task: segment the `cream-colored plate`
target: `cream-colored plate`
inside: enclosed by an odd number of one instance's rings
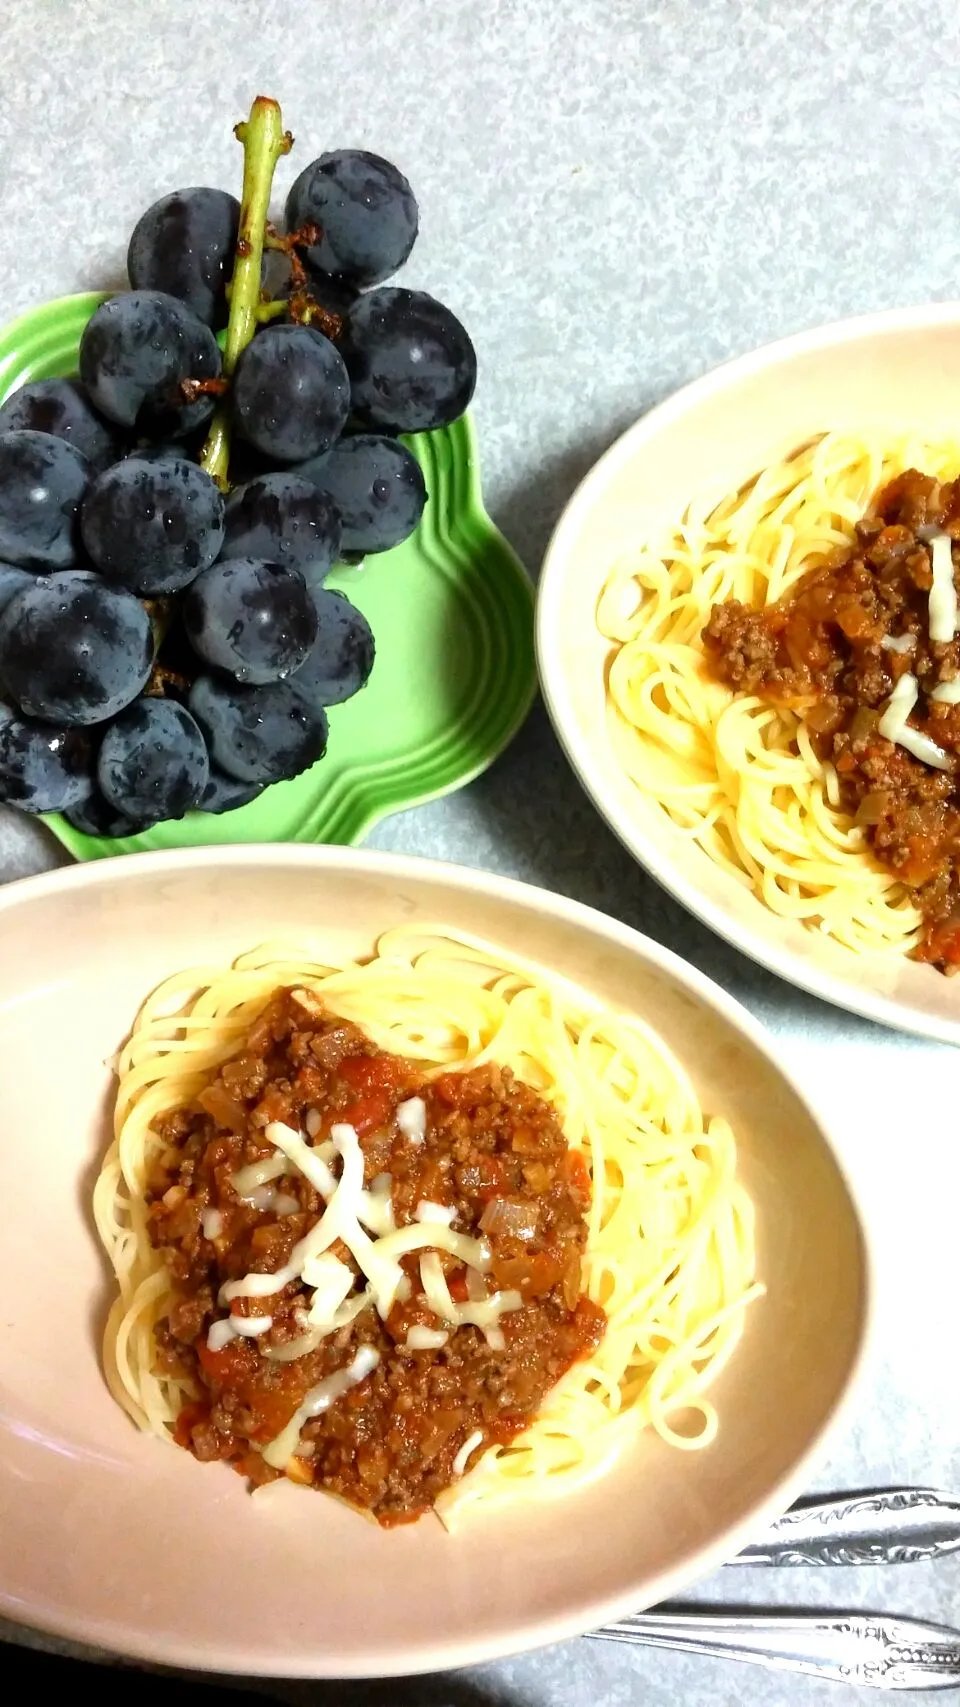
[[[627,848],[685,907],[747,954],[797,986],[876,1021],[960,1044],[960,983],[905,959],[864,959],[803,925],[776,916],[673,827],[622,771],[610,746],[603,677],[610,647],[595,626],[597,597],[613,561],[680,516],[692,498],[719,499],[770,462],[826,430],[870,425],[960,438],[960,303],[951,303],[891,312],[835,324],[773,344],[714,370],[641,418],[595,465],[575,493],[554,532],[540,577],[537,617],[538,663],[545,700],[559,737],[585,790]]]
[[[831,1144],[755,1023],[729,997],[663,949],[599,914],[516,883],[416,860],[341,849],[249,846],[129,857],[20,882],[0,893],[0,1613],[54,1632],[166,1663],[248,1673],[330,1676],[387,1675],[464,1665],[569,1636],[665,1597],[732,1554],[799,1493],[856,1378],[866,1338],[869,1278],[862,1226]],[[386,926],[413,921],[448,924],[514,946],[617,1006],[648,1017],[689,1068],[705,1107],[726,1115],[738,1132],[743,1178],[757,1205],[760,1267],[769,1295],[751,1309],[742,1345],[714,1389],[722,1418],[718,1442],[703,1453],[681,1453],[645,1436],[614,1473],[576,1498],[517,1511],[451,1539],[434,1519],[386,1533],[334,1502],[287,1485],[251,1499],[238,1476],[138,1434],[107,1395],[98,1366],[98,1341],[110,1287],[91,1224],[90,1191],[109,1133],[112,1057],[145,994],[168,973],[197,963],[222,964],[258,942],[300,930],[324,933],[332,952],[365,952]]]

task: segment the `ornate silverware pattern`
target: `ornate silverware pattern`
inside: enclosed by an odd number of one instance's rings
[[[596,1638],[643,1646],[678,1650],[714,1657],[726,1657],[774,1669],[822,1677],[861,1686],[904,1691],[957,1687],[960,1683],[960,1633],[929,1622],[883,1615],[812,1613],[716,1614],[707,1610],[682,1613],[654,1613],[628,1618],[592,1633]]]
[[[801,1501],[779,1519],[764,1538],[744,1549],[731,1563],[774,1566],[903,1564],[930,1560],[960,1549],[960,1497],[928,1488],[900,1488]]]

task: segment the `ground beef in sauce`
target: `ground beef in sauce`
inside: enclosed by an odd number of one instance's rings
[[[148,1189],[150,1237],[170,1268],[178,1299],[156,1330],[158,1368],[189,1379],[197,1396],[180,1411],[175,1439],[201,1460],[228,1460],[256,1486],[277,1476],[257,1450],[280,1434],[311,1386],[351,1363],[361,1345],[376,1348],[381,1359],[374,1371],[305,1428],[288,1475],[366,1509],[387,1526],[420,1517],[453,1480],[456,1455],[475,1432],[486,1445],[508,1442],[526,1427],[561,1374],[600,1343],[606,1317],[580,1291],[590,1185],[584,1157],[569,1149],[554,1112],[536,1093],[494,1064],[424,1082],[417,1067],[380,1051],[356,1028],[288,990],[274,996],[238,1057],[226,1063],[192,1104],[157,1123],[168,1147]],[[208,1328],[226,1313],[216,1302],[221,1283],[254,1271],[275,1272],[324,1211],[324,1201],[294,1166],[272,1182],[266,1208],[239,1201],[231,1180],[239,1168],[274,1154],[263,1128],[277,1120],[313,1133],[307,1142],[321,1144],[337,1121],[354,1126],[364,1155],[365,1185],[389,1172],[396,1225],[409,1223],[422,1199],[456,1208],[456,1231],[487,1238],[493,1257],[487,1289],[519,1290],[525,1302],[499,1318],[506,1349],[494,1350],[475,1326],[457,1326],[443,1348],[414,1353],[401,1349],[411,1326],[445,1328],[425,1305],[417,1254],[401,1259],[413,1289],[383,1323],[372,1306],[305,1356],[282,1362],[269,1356],[301,1335],[310,1290],[296,1280],[268,1302],[274,1326],[261,1339],[236,1339],[214,1352],[207,1345]],[[394,1116],[400,1103],[417,1094],[427,1102],[426,1136],[420,1144],[401,1133]],[[466,1270],[454,1258],[440,1254],[452,1298],[466,1301]],[[241,1298],[232,1307],[239,1315],[263,1314],[263,1301]],[[333,1252],[358,1269],[339,1240]]]
[[[734,601],[715,606],[702,635],[711,672],[734,689],[800,712],[819,758],[835,767],[841,807],[863,828],[868,847],[879,864],[909,887],[923,919],[924,935],[913,955],[949,973],[960,969],[960,707],[929,699],[931,689],[960,675],[960,642],[934,643],[929,638],[928,596],[933,581],[929,537],[941,531],[960,541],[960,481],[943,484],[911,468],[881,489],[852,546],[808,574],[780,601],[760,611]],[[947,769],[935,769],[877,733],[877,725],[896,682],[907,671],[915,675],[920,693],[909,724],[931,738],[947,757]],[[884,638],[912,637],[909,651],[885,648]],[[960,587],[957,543],[953,544],[954,582]]]

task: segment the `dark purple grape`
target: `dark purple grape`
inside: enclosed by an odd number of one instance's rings
[[[19,430],[0,435],[0,558],[12,565],[41,572],[66,569],[75,562],[78,534],[77,519],[80,503],[91,472],[87,459],[64,439],[32,430]]]
[[[235,372],[232,395],[233,416],[239,433],[260,453],[280,463],[295,463],[326,451],[342,432],[350,406],[350,385],[342,358],[331,341],[310,327],[283,323],[266,326],[241,353]]]
[[[374,637],[365,617],[340,592],[322,589],[313,595],[319,621],[317,638],[305,662],[290,679],[290,686],[310,704],[328,707],[344,702],[365,686],[374,664],[375,652]]]
[[[127,460],[139,460],[151,463],[161,463],[179,460],[197,462],[199,458],[199,443],[195,455],[192,448],[182,441],[165,441],[154,444],[144,442],[131,449],[127,454]]]
[[[327,719],[321,707],[311,706],[286,681],[251,687],[207,675],[198,678],[189,693],[189,706],[202,731],[215,765],[237,780],[264,785],[297,776],[323,757],[327,739]]]
[[[224,539],[224,498],[212,478],[201,468],[182,459],[154,461],[129,457],[104,473],[89,488],[81,510],[81,536],[90,558],[107,581],[145,596],[165,596],[184,589],[216,559]]]
[[[0,801],[32,813],[55,812],[80,805],[92,792],[90,736],[73,728],[60,728],[16,716],[8,707],[0,706]]]
[[[312,267],[361,287],[377,284],[397,270],[408,258],[418,232],[418,207],[409,182],[397,168],[378,155],[362,150],[341,149],[325,153],[301,171],[288,194],[285,213],[288,230],[294,231],[314,223],[322,228],[321,241],[307,251]]]
[[[410,433],[431,430],[450,424],[464,413],[474,393],[477,373],[476,353],[468,334],[452,312],[425,292],[389,287],[361,296],[348,317],[341,347],[350,376],[352,409],[360,424],[375,431]]]
[[[29,571],[0,562],[0,616],[14,597],[33,583],[35,578]]]
[[[82,387],[76,380],[54,378],[29,382],[16,391],[0,408],[0,433],[24,430],[38,431],[64,440],[86,457],[92,470],[98,471],[110,465],[122,455],[124,449],[122,436],[95,413]]]
[[[213,815],[217,815],[238,809],[249,804],[263,792],[264,785],[240,782],[211,763],[209,779],[197,805],[198,810]]]
[[[203,380],[219,378],[222,358],[212,331],[189,307],[164,291],[137,291],[116,295],[98,307],[82,334],[79,353],[79,375],[97,409],[113,421],[150,438],[185,438],[200,428],[213,412],[214,398],[205,395],[190,404],[183,401],[182,384],[186,379]]]
[[[304,662],[317,635],[318,616],[303,576],[295,567],[249,558],[231,558],[215,564],[198,578],[188,592],[183,609],[184,628],[196,654],[208,664],[226,672],[240,682],[256,685],[283,680]]]
[[[416,529],[428,496],[420,465],[410,451],[394,438],[360,434],[341,439],[326,456],[298,466],[298,478],[315,481],[319,489],[329,496],[342,521],[341,551],[363,554],[387,550],[403,541]]]
[[[209,779],[209,760],[206,746],[196,721],[178,702],[149,696],[131,705],[116,718],[102,739],[96,775],[103,798],[117,810],[142,823],[179,818],[200,799]]]
[[[129,593],[109,588],[90,573],[67,573],[40,578],[12,599],[0,618],[0,690],[28,716],[71,727],[92,725],[110,719],[137,696],[149,680],[154,656],[154,639],[150,619],[143,605]]]
[[[221,558],[248,557],[280,562],[300,569],[311,588],[318,587],[337,560],[341,541],[341,519],[328,496],[309,481],[292,472],[263,475],[234,490],[226,502],[225,537]]]
[[[226,324],[226,286],[232,274],[241,205],[234,196],[215,188],[193,187],[168,194],[153,204],[139,219],[130,240],[126,265],[133,291],[162,291],[186,303],[201,320],[214,327]]]
[[[95,837],[118,839],[132,836],[151,826],[154,820],[150,819],[137,822],[120,813],[95,789],[88,799],[66,811],[65,816],[70,825],[84,834]]]

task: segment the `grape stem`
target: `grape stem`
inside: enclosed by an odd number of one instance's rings
[[[284,306],[292,322],[308,326],[315,324],[328,339],[336,343],[342,335],[344,327],[343,318],[323,307],[309,292],[307,273],[298,252],[301,248],[314,246],[322,240],[322,228],[311,222],[299,230],[283,235],[268,223],[265,234],[265,248],[285,254],[289,263],[289,300]]]
[[[222,365],[223,378],[229,383],[241,354],[254,335],[259,322],[258,311],[261,301],[261,274],[265,232],[275,168],[281,156],[289,152],[294,142],[290,132],[283,132],[280,106],[273,100],[259,95],[254,101],[248,119],[235,127],[235,134],[244,149],[243,187],[234,267],[229,296],[229,315]],[[201,465],[224,490],[228,484],[230,445],[230,408],[225,400],[215,412],[201,457]]]

